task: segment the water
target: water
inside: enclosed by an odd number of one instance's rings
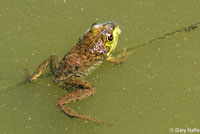
[[[200,91],[200,44],[199,38],[200,32],[199,28],[193,31],[186,33],[180,33],[173,36],[154,43],[134,50],[134,54],[130,56],[124,64],[118,66],[105,62],[87,78],[96,88],[97,93],[92,97],[80,102],[70,104],[70,106],[79,112],[105,120],[113,124],[113,126],[99,126],[95,124],[78,119],[66,117],[56,106],[56,100],[62,95],[66,93],[51,81],[52,77],[42,78],[37,82],[32,84],[17,84],[24,81],[28,71],[34,71],[37,65],[50,55],[55,54],[61,57],[75,45],[81,35],[95,22],[104,22],[113,21],[119,24],[123,34],[120,35],[117,50],[126,47],[136,46],[140,44],[174,30],[194,23],[200,20],[199,15],[199,1],[182,1],[176,0],[172,1],[140,1],[142,0],[128,1],[105,0],[97,1],[73,1],[69,0],[55,1],[16,0],[14,1],[9,0],[0,2],[0,97],[0,133],[5,134],[26,134],[39,133],[59,134],[63,133],[78,134],[90,133],[103,134],[119,134],[123,133],[130,134],[136,133],[140,134],[147,133],[151,134],[160,133],[166,134],[180,129],[193,128],[198,128],[200,123],[199,107],[200,103],[199,97]]]

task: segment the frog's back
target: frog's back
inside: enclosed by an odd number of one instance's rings
[[[68,77],[72,75],[78,77],[84,77],[86,76],[93,71],[96,67],[102,63],[104,56],[101,52],[100,54],[99,51],[95,51],[96,47],[103,47],[104,43],[99,36],[100,35],[93,35],[93,34],[88,32],[85,36],[82,37],[78,43],[70,52],[65,55],[60,64],[59,71],[59,76],[57,77],[62,77],[61,79]]]

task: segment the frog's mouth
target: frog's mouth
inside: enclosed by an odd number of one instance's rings
[[[115,49],[117,45],[118,39],[119,34],[121,34],[121,30],[120,30],[118,25],[115,25],[113,32],[113,38],[114,36],[113,41],[113,46],[112,50],[114,50]]]
[[[108,57],[112,51],[116,48],[118,40],[118,37],[121,32],[121,29],[120,31],[119,26],[113,23],[107,23],[105,24],[104,25],[104,26],[107,32],[106,31],[106,35],[108,32],[108,34],[112,34],[112,40],[111,40],[105,43],[107,44],[104,44],[110,48],[110,49],[108,53],[107,54]]]

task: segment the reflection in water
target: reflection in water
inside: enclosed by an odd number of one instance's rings
[[[148,45],[156,42],[161,40],[172,36],[179,33],[190,32],[196,29],[200,25],[200,21],[199,21],[195,23],[185,27],[181,28],[165,34],[156,38],[150,40],[146,42],[133,47],[130,47],[126,48],[126,51],[129,51],[133,49],[140,48],[140,47]],[[125,51],[123,50],[125,49],[121,50],[117,52],[114,53],[120,53],[118,52]]]

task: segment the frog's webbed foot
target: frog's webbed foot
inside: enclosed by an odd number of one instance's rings
[[[29,82],[33,82],[35,80],[45,72],[46,68],[50,65],[51,72],[54,73],[56,72],[56,68],[58,67],[59,60],[60,61],[57,56],[53,55],[51,56],[45,60],[40,64],[36,70],[28,79]]]
[[[124,62],[130,54],[134,53],[132,52],[127,52],[127,50],[128,49],[124,48],[122,53],[121,53],[115,57],[116,56],[109,56],[106,60],[115,64],[120,64]]]
[[[57,104],[62,111],[67,115],[73,117],[75,117],[83,119],[94,122],[95,123],[100,125],[101,124],[112,125],[108,123],[97,118],[90,117],[86,115],[82,115],[78,113],[66,105],[66,104],[77,101],[87,98],[91,96],[95,93],[94,87],[87,81],[85,81],[79,78],[72,78],[64,81],[64,82],[68,88],[70,84],[71,89],[72,88],[76,88],[70,93],[65,95],[58,99],[58,100]]]

